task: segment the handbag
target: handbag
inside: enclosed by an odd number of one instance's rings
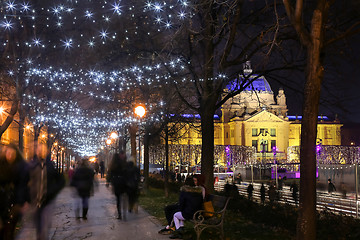
[[[203,203],[203,207],[205,212],[203,215],[204,217],[208,217],[209,218],[214,216],[214,214],[212,213],[208,213],[210,212],[214,212],[214,208],[212,202],[213,201],[206,201]]]

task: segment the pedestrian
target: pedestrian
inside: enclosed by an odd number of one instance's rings
[[[278,179],[278,190],[282,190],[283,188],[283,180],[281,176],[279,176]]]
[[[73,165],[69,168],[68,173],[68,177],[70,184],[75,171],[75,165]]]
[[[5,240],[10,240],[14,239],[15,230],[17,223],[21,220],[22,214],[29,200],[29,192],[27,187],[29,179],[29,170],[28,165],[23,158],[20,152],[16,146],[12,144],[2,147],[0,154],[0,239]]]
[[[129,204],[129,212],[132,212],[134,209],[137,214],[137,204],[139,193],[140,172],[139,168],[134,165],[134,162],[131,161],[127,163],[126,174],[126,192],[128,196]]]
[[[330,194],[335,191],[336,191],[336,188],[334,184],[332,183],[330,177],[328,180],[328,193]]]
[[[123,151],[118,152],[120,153],[115,153],[110,164],[109,171],[107,178],[107,182],[109,183],[110,182],[112,186],[116,199],[116,203],[118,215],[118,219],[126,218],[126,211],[123,211],[123,216],[121,208],[126,209],[124,205],[125,205],[124,197],[123,199],[122,196],[126,191],[126,153]]]
[[[202,208],[203,199],[202,194],[202,190],[199,186],[195,186],[195,183],[191,177],[186,178],[184,186],[181,189],[179,200],[179,211],[174,214],[173,219],[176,229],[174,233],[170,237],[170,239],[174,239],[181,238],[184,230],[184,220],[188,220],[193,218],[194,213]]]
[[[347,188],[344,182],[341,182],[341,189],[342,197],[345,198],[346,198],[347,192]]]
[[[99,166],[100,170],[101,178],[104,178],[105,169],[105,165],[103,160],[101,160]]]
[[[95,161],[94,164],[94,170],[96,175],[98,175],[98,174],[100,171],[100,167],[98,161]]]
[[[264,205],[265,201],[265,192],[266,192],[264,184],[262,183],[260,190],[260,192],[261,204]]]
[[[76,201],[75,208],[75,216],[78,220],[80,217],[80,207],[82,204],[82,218],[87,221],[87,215],[89,207],[89,200],[90,196],[93,191],[94,187],[94,172],[88,165],[88,160],[86,159],[82,159],[80,164],[79,166],[75,171],[70,185],[76,188],[77,193],[79,197]]]
[[[250,200],[252,200],[253,192],[254,189],[252,184],[249,184],[247,188],[248,198]]]
[[[241,173],[238,173],[236,177],[235,183],[240,184],[241,184],[242,180],[242,178]]]
[[[275,201],[276,197],[276,188],[273,183],[270,183],[269,190],[268,189],[269,200],[271,204]]]
[[[294,180],[290,187],[290,191],[292,191],[292,196],[294,200],[296,207],[298,203],[298,187],[295,181]]]
[[[36,230],[37,240],[44,240],[48,239],[48,232],[50,228],[51,224],[51,220],[53,208],[53,201],[56,196],[65,185],[65,180],[63,175],[59,174],[55,168],[53,163],[50,158],[50,154],[48,154],[48,150],[46,145],[38,143],[36,150],[36,154],[33,160],[32,165],[30,168],[30,192],[31,202],[35,209],[34,219]]]

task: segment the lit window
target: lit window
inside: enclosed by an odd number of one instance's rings
[[[258,134],[257,133],[257,129],[256,128],[252,128],[252,136],[257,136]]]
[[[277,136],[276,135],[276,129],[270,129],[270,135],[273,137]]]

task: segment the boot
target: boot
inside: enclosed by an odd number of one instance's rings
[[[86,220],[87,220],[87,216],[88,208],[83,208],[83,219]]]

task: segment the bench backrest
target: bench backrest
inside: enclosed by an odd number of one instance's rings
[[[227,207],[228,201],[228,197],[216,195],[211,195],[210,197],[210,201],[211,200],[215,211],[220,211]]]

